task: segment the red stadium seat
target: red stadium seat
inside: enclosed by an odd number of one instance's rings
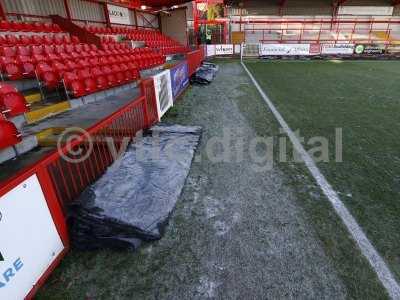
[[[56,45],[54,49],[56,51],[53,51],[57,54],[65,53],[66,50],[64,45]]]
[[[97,91],[97,83],[95,79],[93,78],[89,68],[85,68],[83,69],[82,69],[77,72],[78,78],[80,81],[84,82],[85,86],[86,93],[89,94],[94,92]]]
[[[10,23],[10,31],[12,31],[17,32],[22,31],[23,26],[20,26],[22,25],[18,22],[12,21]]]
[[[6,32],[10,30],[10,23],[8,21],[2,20],[0,22],[0,31]]]
[[[64,73],[64,72],[68,71],[68,67],[61,63],[62,62],[56,61],[52,63],[52,67],[53,71],[57,73],[59,75],[60,79]]]
[[[66,44],[71,44],[72,42],[71,37],[68,35],[64,35],[62,38],[63,43]]]
[[[16,61],[21,67],[22,68],[23,76],[27,78],[30,78],[35,77],[35,65],[33,62],[32,58],[29,56],[24,56],[20,55],[22,56],[17,56]]]
[[[75,48],[74,45],[70,44],[66,44],[68,45],[65,45],[65,52],[70,53],[75,52]]]
[[[86,52],[90,52],[92,50],[89,44],[83,44],[83,51]]]
[[[117,80],[114,74],[113,73],[112,69],[108,66],[104,66],[103,68],[102,66],[102,70],[106,77],[108,81],[108,85],[109,87],[113,87],[113,86],[117,85]]]
[[[21,137],[22,137],[13,123],[3,119],[0,119],[0,149],[3,149],[8,147],[13,146],[21,142],[22,141]]]
[[[53,36],[49,35],[44,35],[43,38],[43,43],[46,45],[53,45],[55,44]]]
[[[54,53],[49,53],[48,55],[47,53],[48,62],[60,61],[62,60],[59,55],[58,55]]]
[[[35,45],[31,47],[32,54],[42,54],[44,53],[43,48],[43,46],[41,45]]]
[[[2,47],[1,46],[0,51],[3,56],[10,57],[15,57],[17,53],[16,48],[14,47]]]
[[[36,45],[43,45],[44,43],[43,37],[39,35],[33,35],[32,38],[32,43]]]
[[[55,24],[51,24],[52,32],[57,33],[58,33],[62,32],[61,27],[60,29],[59,25]]]
[[[21,42],[20,38],[18,36],[11,34],[7,34],[6,37],[7,41],[10,46],[13,45],[11,46],[19,45]]]
[[[98,85],[97,81],[93,78],[90,77],[85,79],[84,80],[85,87],[87,94],[93,93],[97,91],[98,91]]]
[[[124,81],[127,82],[133,80],[134,80],[133,75],[133,73],[131,72],[126,64],[120,64],[119,66],[122,73],[123,73],[124,77]]]
[[[89,59],[89,62],[92,67],[95,67],[100,65],[100,62],[98,58],[94,57],[94,58]]]
[[[34,22],[32,25],[32,32],[42,32],[43,30],[43,24],[39,22]]]
[[[41,54],[33,54],[32,57],[33,61],[37,64],[41,62],[45,62],[49,59],[45,58],[47,57]]]
[[[74,59],[78,59],[82,57],[81,56],[79,53],[75,52],[72,52],[67,54],[71,57],[70,58]]]
[[[83,50],[83,48],[81,44],[78,44],[73,47],[75,47],[75,51],[79,53],[81,53]]]
[[[95,79],[97,83],[97,86],[99,90],[106,89],[108,86],[108,82],[106,77],[102,71],[97,67],[91,69],[91,73]]]
[[[52,89],[56,88],[59,84],[59,78],[57,75],[53,70],[51,66],[44,62],[40,62],[36,67],[36,74],[37,72],[39,78],[44,84],[47,88]]]
[[[88,60],[84,59],[79,60],[78,62],[81,66],[81,68],[87,68],[91,67],[91,66]]]
[[[67,53],[63,52],[59,54],[59,56],[63,61],[67,61],[73,58],[72,55],[71,55]]]
[[[108,59],[110,63],[110,64],[114,64],[118,63],[118,61],[114,56],[110,56]]]
[[[18,46],[17,49],[17,54],[19,55],[26,56],[30,56],[31,54],[31,49],[27,46]]]
[[[137,69],[137,65],[136,64],[132,62],[128,62],[127,65],[128,69],[132,71]]]
[[[80,42],[79,38],[76,36],[72,36],[71,38],[71,42],[74,44],[79,44]]]
[[[2,111],[5,115],[9,117],[13,117],[24,113],[29,111],[29,106],[26,101],[23,95],[16,90],[14,86],[6,84],[0,84],[0,106],[4,107],[6,111]]]
[[[5,65],[4,65],[3,69],[5,73],[10,80],[19,80],[24,78],[23,70],[22,69],[20,65],[16,63],[10,63]]]
[[[0,45],[2,46],[6,46],[8,43],[5,37],[1,35],[0,36]]]
[[[44,45],[43,50],[44,53],[46,54],[50,54],[55,53],[55,47],[52,45]]]
[[[113,65],[112,68],[112,70],[117,80],[118,85],[119,84],[122,84],[125,80],[125,76],[123,72],[122,72],[120,67],[117,65]]]
[[[73,72],[66,72],[64,75],[63,79],[66,89],[70,91],[74,97],[80,97],[86,94],[86,92],[85,85],[83,81],[79,80],[78,76]]]
[[[104,66],[109,65],[110,63],[109,59],[107,58],[109,57],[103,56],[105,57],[101,57],[100,60],[100,64]]]
[[[78,69],[77,74],[79,79],[83,79],[90,78],[91,76],[90,69],[86,68],[83,69],[79,70]]]
[[[22,35],[21,37],[20,35],[20,40],[22,45],[31,45],[33,42],[32,37],[28,35]]]
[[[70,60],[65,63],[65,64],[68,69],[68,70],[72,71],[77,70],[81,68],[82,68],[80,64],[73,61],[70,61]]]

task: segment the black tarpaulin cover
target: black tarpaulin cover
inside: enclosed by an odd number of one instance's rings
[[[109,168],[105,174],[94,184],[85,190],[78,200],[69,206],[69,226],[73,245],[79,249],[116,248],[137,248],[142,240],[150,241],[160,239],[181,192],[189,172],[192,161],[201,136],[201,127],[186,127],[178,125],[159,125],[152,128],[149,134],[137,140],[129,146],[125,154]]]
[[[194,84],[208,84],[212,82],[215,78],[219,69],[220,68],[216,65],[212,63],[204,62],[201,66],[191,78],[191,83]]]

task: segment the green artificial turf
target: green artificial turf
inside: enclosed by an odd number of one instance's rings
[[[399,276],[399,257],[395,249],[399,249],[398,216],[399,206],[395,196],[399,191],[399,158],[395,156],[400,148],[394,132],[398,129],[400,104],[396,96],[400,90],[395,82],[400,64],[396,62],[262,62],[258,60],[247,62],[248,66],[280,111],[293,130],[300,129],[305,137],[320,135],[332,140],[335,127],[342,127],[344,138],[344,163],[323,163],[317,164],[366,232],[369,237],[395,273]],[[160,241],[143,247],[136,252],[102,251],[90,252],[72,251],[52,275],[38,295],[37,299],[172,299],[191,292],[190,286],[196,286],[203,264],[196,255],[210,252],[209,238],[212,234],[199,216],[201,212],[194,208],[189,219],[185,218],[185,213],[192,191],[189,184],[188,195],[179,201],[168,234]],[[346,289],[346,296],[350,299],[387,299],[387,295],[366,260],[361,254],[339,219],[303,164],[276,162],[275,166],[285,172],[284,183],[292,187],[324,249],[328,260],[335,268]],[[237,105],[240,116],[260,136],[282,136],[277,123],[254,87],[249,81],[239,79],[245,75],[244,71],[231,74],[221,73],[217,76],[238,76],[238,83],[229,87],[217,86],[221,94],[226,93],[233,105]],[[196,87],[190,89],[165,118],[168,122],[194,125],[204,118],[206,134],[221,127],[222,117],[212,104],[222,102],[214,93],[215,89]],[[239,61],[221,60],[219,64],[239,64]],[[226,179],[213,177],[215,182],[222,183],[221,190]],[[196,169],[191,171],[194,178],[202,178]],[[248,278],[239,278],[238,287],[243,283]],[[192,295],[181,299],[197,298]],[[210,165],[201,167],[209,171]],[[292,149],[288,142],[288,153]]]
[[[396,276],[400,278],[400,146],[399,134],[400,130],[400,61],[347,61],[343,62],[325,61],[247,61],[246,65],[288,123],[292,130],[299,130],[306,140],[315,136],[322,136],[330,139],[330,162],[318,163],[319,168],[337,192]],[[343,163],[337,163],[334,159],[334,140],[335,128],[343,128]]]

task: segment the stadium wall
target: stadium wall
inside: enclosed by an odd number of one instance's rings
[[[161,30],[162,33],[172,38],[180,43],[184,45],[188,45],[187,26],[186,8],[177,9],[172,11],[167,14],[163,14],[160,16]]]
[[[79,25],[84,25],[88,23],[100,26],[106,26],[110,24],[117,26],[122,24],[107,23],[109,22],[107,6],[104,2],[87,0],[2,0],[1,5],[8,20],[35,21],[50,21],[49,15],[59,15],[66,18],[70,17],[73,22]],[[159,18],[158,14],[131,9],[129,9],[130,23],[123,26],[132,26],[149,29],[159,29]]]

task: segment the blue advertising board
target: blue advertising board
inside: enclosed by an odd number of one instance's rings
[[[172,90],[174,100],[182,93],[189,84],[188,65],[186,61],[185,61],[170,69],[171,80]]]

